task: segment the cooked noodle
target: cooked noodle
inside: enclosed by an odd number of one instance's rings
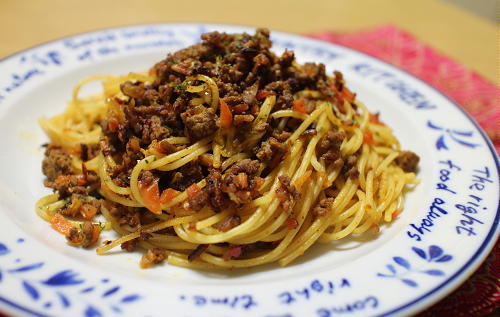
[[[74,88],[73,99],[62,114],[39,121],[51,140],[48,149],[61,149],[71,157],[71,167],[45,183],[57,192],[42,198],[37,205],[37,213],[65,236],[84,235],[81,223],[91,221],[102,230],[112,228],[120,237],[97,248],[97,254],[103,254],[118,246],[138,246],[165,256],[169,264],[198,269],[250,267],[272,262],[286,265],[303,254],[316,242],[328,242],[379,228],[384,223],[392,222],[402,210],[403,195],[408,186],[419,183],[413,171],[405,171],[399,163],[403,151],[390,129],[366,108],[346,87],[340,73],[326,79],[335,94],[329,94],[315,86],[308,85],[293,93],[293,105],[284,103],[279,91],[257,85],[252,121],[240,123],[250,117],[236,117],[238,104],[230,104],[223,78],[213,74],[184,75],[174,64],[180,83],[161,76],[158,65],[149,75],[131,74],[124,76],[93,76],[82,81]],[[183,116],[184,128],[168,127],[161,139],[145,140],[134,128],[130,112],[139,95],[151,87],[181,91],[185,106],[208,112],[216,117],[216,129],[201,137],[192,135]],[[103,92],[92,96],[81,97],[78,92],[83,85],[96,80],[102,82]],[[95,206],[106,220],[101,223],[81,212],[82,206]],[[258,154],[266,146],[280,146],[278,158],[267,159]],[[195,164],[204,176],[200,179],[188,179],[180,172]],[[179,177],[190,185],[174,191],[174,177]],[[249,172],[237,167],[244,164],[254,164],[257,170]],[[71,219],[70,228],[61,229],[61,217]],[[224,204],[213,203],[214,193],[222,195]],[[307,67],[293,63],[296,72],[308,72]],[[215,67],[223,67],[220,57],[214,57]],[[224,186],[214,189],[215,175]],[[125,162],[130,151],[137,160]],[[269,140],[274,133],[282,135],[282,139]],[[166,144],[175,151],[166,151],[161,147]],[[78,186],[86,188],[84,194],[79,194]],[[128,122],[127,133],[119,133]],[[143,258],[144,268],[152,264]],[[76,243],[68,237],[73,244],[87,246],[91,244]],[[248,115],[251,110],[243,110],[242,115]],[[128,216],[137,218],[134,224]]]

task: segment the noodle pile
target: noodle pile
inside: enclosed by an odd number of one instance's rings
[[[63,113],[39,122],[50,138],[49,150],[63,151],[70,159],[70,166],[45,184],[56,191],[37,202],[37,213],[67,237],[70,243],[86,247],[96,244],[102,230],[113,229],[120,237],[112,241],[103,241],[96,254],[103,254],[120,245],[125,249],[139,247],[146,250],[141,263],[144,268],[166,260],[169,264],[198,269],[222,269],[250,267],[276,261],[284,267],[302,254],[315,243],[326,243],[371,230],[377,231],[382,224],[393,222],[403,208],[403,194],[408,187],[418,183],[414,170],[403,165],[405,154],[390,129],[374,115],[348,90],[340,73],[326,79],[334,93],[327,94],[314,83],[293,92],[293,100],[284,103],[284,93],[257,80],[253,110],[245,110],[243,116],[253,111],[251,121],[240,122],[250,117],[237,117],[238,104],[230,103],[231,98],[223,84],[224,78],[216,74],[176,73],[180,81],[161,75],[158,65],[148,74],[131,74],[123,76],[93,76],[82,81],[74,89],[72,99]],[[159,139],[146,140],[143,126],[142,137],[135,132],[133,117],[127,107],[147,107],[131,100],[142,100],[135,88],[160,90],[159,83],[181,93],[185,112],[175,117],[182,126],[162,124],[168,131]],[[188,127],[189,113],[199,108],[215,118],[213,132],[200,137]],[[79,90],[83,85],[96,80],[102,82],[103,92],[92,96],[80,97]],[[182,168],[196,164],[203,177],[190,179]],[[293,60],[292,68],[298,72],[307,70],[307,65],[298,65]],[[223,198],[224,204],[213,203],[215,192]],[[256,39],[247,35],[235,35],[246,46],[245,38]],[[182,187],[172,188],[176,178],[181,177]],[[221,67],[220,56],[215,56],[214,67]],[[56,171],[64,169],[54,159]],[[125,164],[126,155],[136,159]],[[151,117],[149,113],[143,116],[148,124]],[[174,149],[166,152],[162,144]],[[95,220],[100,213],[105,221]],[[126,220],[133,216],[137,223]]]

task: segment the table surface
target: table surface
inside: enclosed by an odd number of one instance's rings
[[[409,32],[425,43],[492,81],[498,83],[499,69],[499,47],[498,26],[494,23],[441,0],[423,0],[415,1],[393,0],[319,0],[313,1],[291,0],[254,0],[246,2],[223,0],[200,1],[196,0],[184,1],[158,0],[92,0],[78,1],[56,0],[0,0],[0,58],[37,44],[77,33],[114,26],[159,22],[205,22],[235,24],[254,26],[264,26],[272,29],[296,33],[307,33],[324,30],[341,31],[357,31],[384,24],[391,23]]]

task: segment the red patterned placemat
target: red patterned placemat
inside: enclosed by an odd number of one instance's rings
[[[309,36],[355,49],[390,63],[410,73],[426,82],[449,97],[466,110],[479,124],[490,137],[498,153],[500,153],[500,87],[488,81],[478,74],[468,69],[418,40],[408,33],[392,25],[386,25],[380,27],[360,32],[347,33],[325,32],[314,33]],[[441,317],[478,316],[483,316],[500,310],[500,242],[497,243],[490,255],[477,271],[463,284],[451,294],[433,306],[418,315],[418,317],[426,317],[437,316]]]

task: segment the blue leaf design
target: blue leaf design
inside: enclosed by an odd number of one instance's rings
[[[444,135],[441,135],[436,142],[436,149],[439,150],[444,149],[448,150],[448,148],[445,143],[444,139]]]
[[[473,136],[473,131],[464,131],[454,130],[449,131],[453,134],[455,134],[463,136],[469,137]]]
[[[70,302],[68,298],[66,296],[59,292],[55,293],[58,295],[61,301],[62,306],[65,308],[69,307],[70,306]]]
[[[411,268],[410,267],[410,263],[405,259],[401,257],[393,257],[394,262],[395,262],[399,265],[407,269]]]
[[[402,282],[407,285],[411,287],[416,287],[419,285],[416,282],[410,279],[401,279]]]
[[[9,253],[10,251],[5,244],[1,243],[0,244],[0,255],[4,255]]]
[[[30,284],[30,283],[25,280],[24,279],[22,284],[24,289],[33,300],[35,300],[39,299],[40,295],[36,288]]]
[[[0,269],[0,283],[2,281],[3,277],[2,271]]]
[[[450,133],[451,138],[457,142],[465,146],[474,148],[478,146],[480,145],[478,144],[476,144],[464,141],[458,138],[451,134]]]
[[[95,308],[95,307],[89,305],[86,309],[84,313],[86,317],[99,317],[103,316],[100,311]]]
[[[382,277],[394,277],[394,275],[389,275],[381,273],[377,273],[377,276]]]
[[[444,274],[445,273],[440,270],[426,270],[428,271],[424,271],[422,272],[432,276],[443,276]]]
[[[427,126],[430,128],[437,130],[443,130],[442,128],[438,126],[433,124],[431,121],[427,121]]]
[[[423,259],[426,260],[427,258],[425,251],[424,251],[421,249],[416,247],[412,247],[412,250]]]
[[[115,286],[117,287],[114,287],[106,291],[102,296],[102,297],[106,297],[111,295],[117,292],[120,288],[120,286]]]
[[[121,313],[123,311],[117,306],[111,306],[111,308],[113,311],[117,313]]]
[[[86,288],[80,291],[80,293],[87,293],[91,292],[96,288],[92,286],[87,288]]]
[[[436,258],[442,255],[443,251],[440,247],[435,245],[431,245],[429,248],[429,252],[430,258],[431,260]]]
[[[73,285],[80,284],[84,282],[84,280],[80,280],[76,278],[78,274],[70,270],[65,270],[60,272],[59,272],[54,275],[45,281],[42,282],[43,284],[51,286],[56,286]]]
[[[34,270],[39,268],[43,266],[45,264],[42,262],[38,263],[36,263],[24,266],[14,269],[9,270],[10,273],[14,273],[23,272]]]
[[[121,299],[121,302],[128,303],[138,300],[140,297],[140,296],[136,294],[131,294],[133,295],[129,295]]]
[[[436,262],[446,262],[450,261],[453,257],[450,255],[443,255],[443,256],[437,259]]]
[[[394,273],[395,275],[396,271],[396,270],[393,265],[390,264],[386,265],[386,266],[390,272]]]

